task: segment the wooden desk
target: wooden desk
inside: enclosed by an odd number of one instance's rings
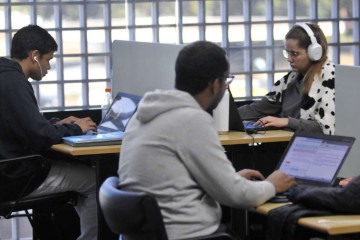
[[[225,134],[220,134],[219,137],[221,144],[225,146],[228,145],[249,144],[256,143],[285,142],[290,140],[294,133],[289,131],[279,130],[270,130],[272,131],[267,131],[263,134],[259,133],[250,135],[244,132],[239,132],[231,131]]]
[[[56,151],[70,155],[75,156],[95,155],[102,154],[116,154],[120,153],[121,149],[121,145],[113,145],[101,146],[81,147],[73,147],[63,143],[59,144],[57,144],[52,146],[51,148]]]
[[[219,137],[221,144],[225,146],[233,145],[246,144],[258,143],[279,142],[285,142],[290,140],[293,135],[293,132],[280,130],[271,130],[273,131],[268,131],[264,134],[255,134],[251,135],[251,136],[244,132],[239,132],[231,131],[225,134],[220,134]],[[121,150],[121,145],[96,146],[88,147],[73,147],[66,144],[57,144],[52,146],[53,150],[74,156],[90,155],[99,154],[104,154],[119,153]]]
[[[298,221],[298,224],[305,227],[331,235],[335,235],[356,233],[360,233],[360,215],[333,215],[331,216],[309,217],[300,218]],[[271,210],[285,205],[290,203],[266,203],[257,207],[255,210],[255,212],[265,215]]]

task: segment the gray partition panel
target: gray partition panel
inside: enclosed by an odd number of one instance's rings
[[[360,126],[359,128],[360,120],[360,66],[353,66],[337,65],[335,74],[336,102],[335,100],[336,114],[336,134],[339,135],[355,136],[356,140],[353,147],[348,156],[339,174],[340,177],[347,177],[360,175]]]
[[[112,76],[111,85],[113,96],[118,92],[124,92],[138,95],[142,95],[146,92],[158,89],[173,89],[175,81],[175,63],[177,55],[183,46],[179,45],[141,42],[114,40],[112,47]]]

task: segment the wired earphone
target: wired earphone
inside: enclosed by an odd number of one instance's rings
[[[41,75],[43,78],[43,72],[41,66],[38,61],[37,56],[34,56],[34,60],[38,65],[40,69]]]

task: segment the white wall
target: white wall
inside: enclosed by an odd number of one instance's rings
[[[134,94],[143,96],[142,95],[146,92],[158,89],[173,89],[175,81],[175,63],[178,53],[182,49],[182,45],[178,45],[153,43],[114,40],[112,47],[112,59],[113,63],[112,68],[112,92],[114,96],[118,92],[122,92]]]
[[[339,174],[340,177],[348,177],[360,175],[360,66],[353,66],[337,65],[335,73],[335,81],[336,97],[335,102],[336,110],[336,135],[354,136],[356,140],[341,170]]]

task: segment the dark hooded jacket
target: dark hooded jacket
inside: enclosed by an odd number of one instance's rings
[[[342,214],[360,214],[360,176],[357,176],[344,187],[330,187],[326,188],[322,187],[297,187],[290,190],[289,198],[293,203],[297,204],[301,204],[307,207],[314,209],[325,210],[329,210],[335,213]]]
[[[54,144],[61,142],[63,136],[83,134],[79,125],[72,124],[56,125],[49,122],[39,111],[37,101],[32,87],[22,70],[21,66],[15,61],[5,58],[0,58],[0,162],[5,159],[34,154],[39,154],[48,149]],[[15,199],[22,193],[22,195],[29,193],[38,187],[48,174],[50,167],[50,163],[40,163],[32,161],[25,161],[17,163],[0,164],[0,200]],[[27,189],[24,190],[25,185]]]

